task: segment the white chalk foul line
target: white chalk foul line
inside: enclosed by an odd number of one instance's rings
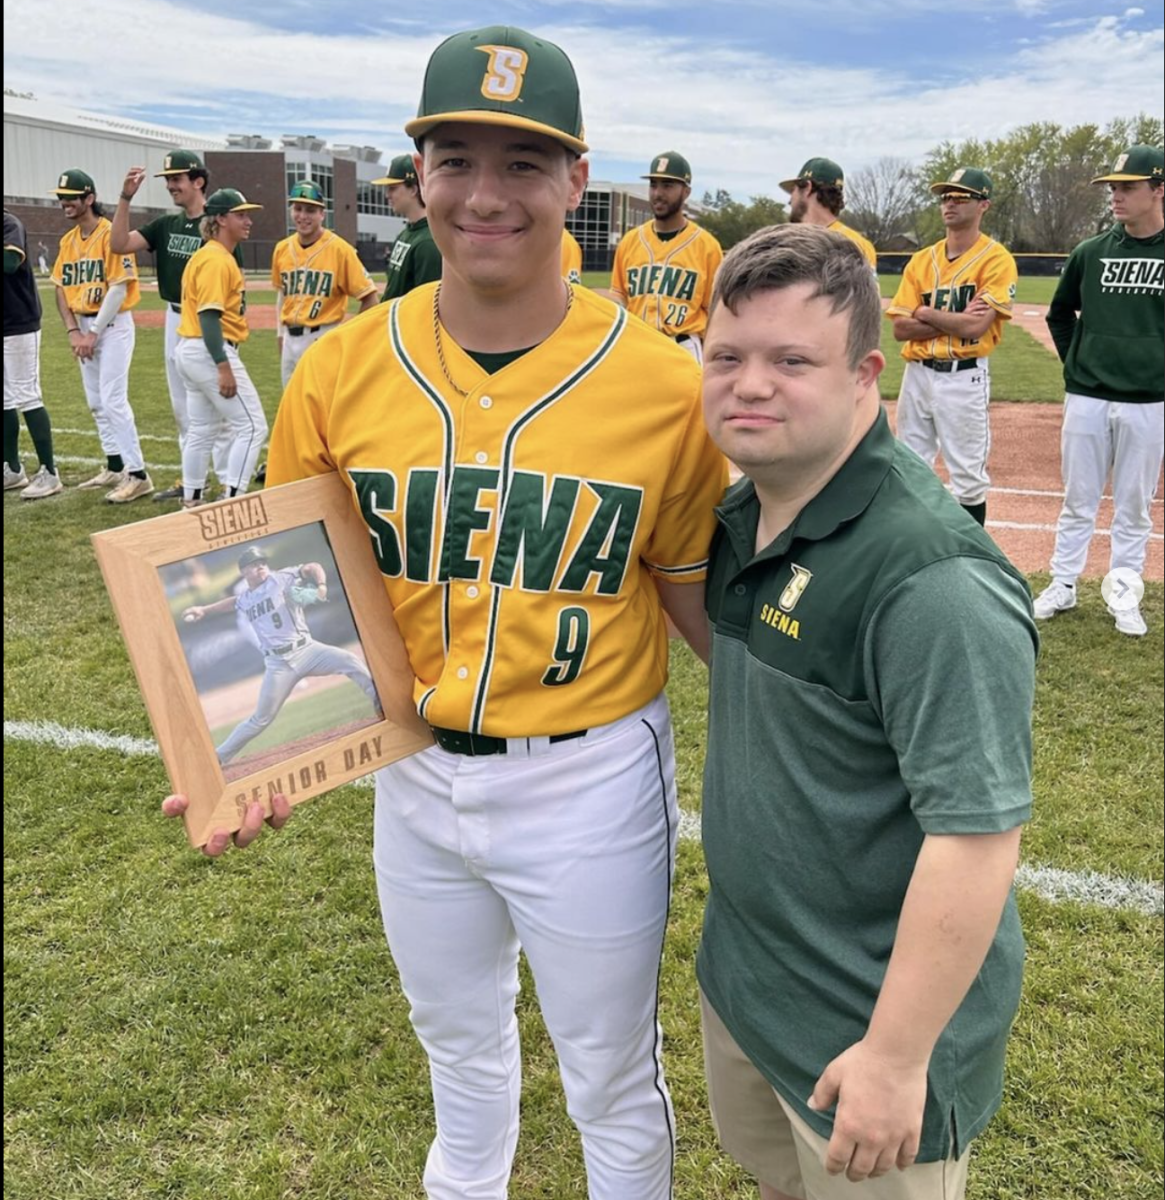
[[[1165,888],[1149,881],[1105,875],[1093,871],[1073,872],[1039,865],[1021,864],[1016,874],[1016,886],[1053,903],[1074,902],[1153,916],[1165,915]],[[55,722],[4,720],[4,741],[27,742],[67,750],[86,748],[115,751],[126,756],[157,756],[158,748],[154,740],[107,733],[101,730],[68,728]],[[700,815],[682,811],[679,834],[682,840],[697,841],[700,836]],[[356,786],[370,788],[374,785],[371,775],[355,781]]]

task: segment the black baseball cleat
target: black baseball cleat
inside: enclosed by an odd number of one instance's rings
[[[260,464],[255,473],[252,481],[259,484],[265,484],[266,476],[266,462]]]
[[[181,500],[183,496],[183,485],[179,482],[171,487],[155,492],[153,496],[153,502],[176,500]]]

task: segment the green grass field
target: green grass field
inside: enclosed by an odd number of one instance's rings
[[[160,759],[135,747],[89,745],[76,730],[148,739],[150,729],[89,544],[90,532],[157,514],[149,500],[115,509],[95,494],[73,491],[37,504],[5,496],[5,1200],[347,1200],[362,1197],[420,1200],[419,1177],[432,1131],[427,1079],[381,931],[370,864],[371,790],[351,785],[301,808],[287,829],[214,863],[189,850],[180,828],[157,813],[167,785]],[[1044,628],[1037,701],[1035,818],[1024,839],[1025,880],[1042,867],[1068,872],[1086,898],[1112,894],[1114,877],[1148,885],[1148,911],[1127,902],[1055,901],[1026,886],[1019,895],[1030,948],[1025,996],[1012,1041],[1005,1107],[978,1144],[969,1200],[1147,1200],[1162,1193],[1163,930],[1158,889],[1163,876],[1164,595],[1151,584],[1144,607],[1151,634],[1140,641],[1115,635],[1094,587],[1082,589],[1081,605]],[[663,978],[667,1067],[678,1119],[678,1200],[751,1200],[755,1189],[717,1150],[705,1104],[693,962],[706,883],[698,842],[682,842]],[[517,1200],[583,1198],[582,1164],[529,978],[520,1003],[525,1059],[523,1131],[511,1195]],[[43,346],[45,396],[58,434],[66,481],[85,479],[99,466],[98,445],[59,323],[47,320]],[[705,673],[684,648],[675,648],[672,686],[682,807],[697,813],[704,730]],[[140,330],[130,389],[150,462],[178,464],[161,361],[161,331]],[[274,335],[258,332],[243,352],[271,417],[279,394]]]

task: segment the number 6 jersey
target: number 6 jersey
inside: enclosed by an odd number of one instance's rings
[[[727,465],[705,432],[700,407],[700,372],[692,357],[581,286],[562,324],[546,340],[491,376],[443,333],[445,365],[456,387],[445,379],[434,333],[434,285],[423,285],[402,298],[351,320],[307,351],[282,400],[271,442],[268,476],[271,485],[338,469],[363,517],[416,676],[415,699],[421,716],[434,725],[505,737],[550,735],[614,721],[650,701],[666,683],[668,644],[658,593],[649,575],[686,584],[702,581]]]

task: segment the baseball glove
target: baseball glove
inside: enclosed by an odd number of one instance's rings
[[[321,596],[318,586],[305,582],[293,584],[289,591],[289,596],[293,603],[304,607],[326,602],[326,597]]]

